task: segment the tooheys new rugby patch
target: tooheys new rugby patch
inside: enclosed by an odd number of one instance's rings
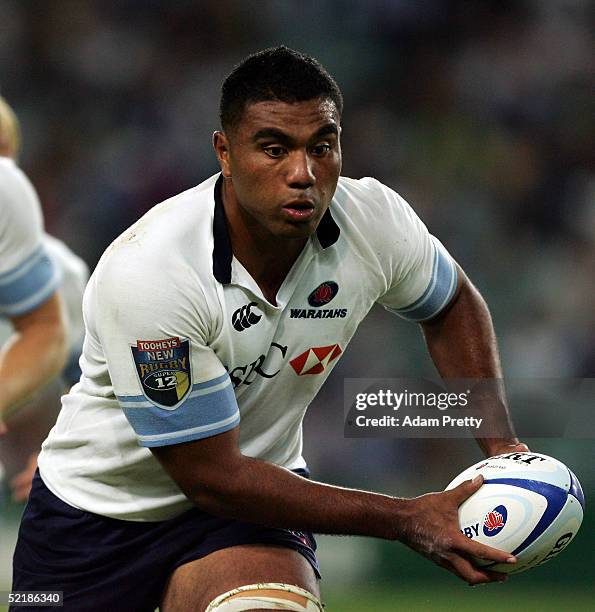
[[[136,346],[132,345],[131,349],[139,381],[143,393],[148,400],[161,407],[168,409],[175,408],[184,398],[188,393],[191,387],[191,374],[189,341],[175,337],[158,340],[137,340]]]

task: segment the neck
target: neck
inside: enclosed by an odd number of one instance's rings
[[[266,298],[274,304],[276,293],[307,242],[308,238],[291,239],[275,237],[251,217],[244,212],[237,202],[229,181],[224,180],[223,184],[222,195],[228,230],[233,254],[249,273],[261,289]]]

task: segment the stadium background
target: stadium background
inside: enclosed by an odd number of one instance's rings
[[[592,94],[593,41],[587,24],[593,23],[594,3],[585,0],[483,1],[330,0],[272,1],[59,0],[52,2],[0,0],[0,92],[14,106],[22,122],[24,145],[20,162],[40,193],[48,230],[64,240],[93,267],[109,242],[155,203],[197,183],[217,170],[209,139],[216,126],[220,80],[247,52],[282,43],[316,56],[338,80],[347,102],[343,122],[344,174],[355,178],[372,174],[404,195],[477,283],[490,304],[498,333],[507,377],[594,377],[595,364],[595,231],[594,104]],[[481,457],[473,441],[348,440],[343,437],[342,385],[344,377],[424,376],[433,371],[417,329],[378,309],[372,312],[311,409],[306,421],[305,454],[316,479],[408,496],[441,489],[459,471]],[[326,598],[330,611],[416,609],[593,609],[593,517],[588,513],[579,537],[557,561],[511,580],[507,585],[471,589],[399,545],[355,538],[320,538]],[[532,448],[565,460],[580,476],[589,502],[595,493],[594,440],[526,439]],[[1,545],[0,590],[7,588],[11,544],[20,506],[5,507]],[[16,455],[36,437],[28,432],[42,417],[30,419],[0,445],[0,454],[14,472]],[[51,390],[32,414],[51,413],[57,389]]]

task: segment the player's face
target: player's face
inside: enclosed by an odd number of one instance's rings
[[[276,238],[304,239],[315,231],[334,194],[341,169],[340,128],[337,110],[333,102],[327,99],[315,99],[303,102],[291,103],[268,101],[249,104],[237,126],[229,134],[215,134],[215,145],[224,176],[229,179],[232,205],[247,226]]]

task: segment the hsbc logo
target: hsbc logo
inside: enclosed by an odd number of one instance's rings
[[[321,374],[331,362],[335,360],[342,352],[341,348],[337,343],[329,346],[311,348],[294,358],[289,362],[292,367],[298,376]]]
[[[252,308],[259,305],[255,302],[251,302],[243,306],[238,309],[233,313],[231,321],[233,326],[237,331],[241,332],[256,324],[261,320],[262,316],[252,312]]]

